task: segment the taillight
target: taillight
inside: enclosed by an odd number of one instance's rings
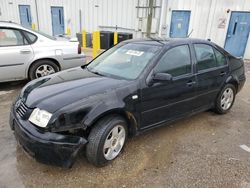
[[[78,44],[78,54],[81,54],[81,46],[82,45]]]

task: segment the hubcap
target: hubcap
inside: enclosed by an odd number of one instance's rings
[[[124,127],[120,125],[117,125],[111,130],[106,138],[103,149],[103,153],[106,160],[111,160],[115,158],[120,152],[123,147],[123,146],[125,142],[126,133]]]
[[[55,73],[55,70],[52,66],[48,65],[43,65],[39,66],[36,70],[35,74],[36,78],[37,78],[49,75]]]
[[[228,110],[231,106],[234,99],[234,93],[232,89],[231,88],[227,88],[223,93],[221,97],[221,108],[224,110]]]

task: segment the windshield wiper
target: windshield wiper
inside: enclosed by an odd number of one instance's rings
[[[90,70],[86,65],[86,69],[90,72],[100,76],[104,76],[104,75],[97,71]]]
[[[100,76],[104,76],[104,75],[97,71],[90,71],[93,73]]]

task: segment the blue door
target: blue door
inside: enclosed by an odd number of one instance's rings
[[[51,7],[52,23],[53,36],[54,35],[58,35],[63,34],[65,33],[64,26],[64,14],[63,7]]]
[[[31,15],[30,6],[28,5],[19,5],[19,12],[21,25],[25,27],[31,28],[32,22]]]
[[[171,23],[170,30],[170,37],[176,38],[180,38],[187,37],[188,33],[189,25],[190,16],[191,12],[189,11],[174,11],[176,10],[172,11]]]
[[[246,46],[250,30],[250,12],[232,12],[228,28],[225,45],[225,49],[232,54],[239,57],[243,56],[245,51]]]

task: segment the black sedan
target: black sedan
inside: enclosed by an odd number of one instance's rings
[[[233,105],[237,93],[241,90],[245,81],[244,64],[242,60],[233,56],[217,45],[209,41],[194,39],[168,39],[164,40],[145,39],[125,41],[101,54],[88,65],[71,69],[32,81],[24,87],[12,107],[10,117],[10,125],[22,147],[30,154],[39,161],[46,163],[71,167],[79,151],[85,149],[87,160],[97,166],[103,166],[117,157],[123,148],[127,138],[138,134],[149,129],[170,123],[178,119],[210,109],[220,114],[226,114]]]

